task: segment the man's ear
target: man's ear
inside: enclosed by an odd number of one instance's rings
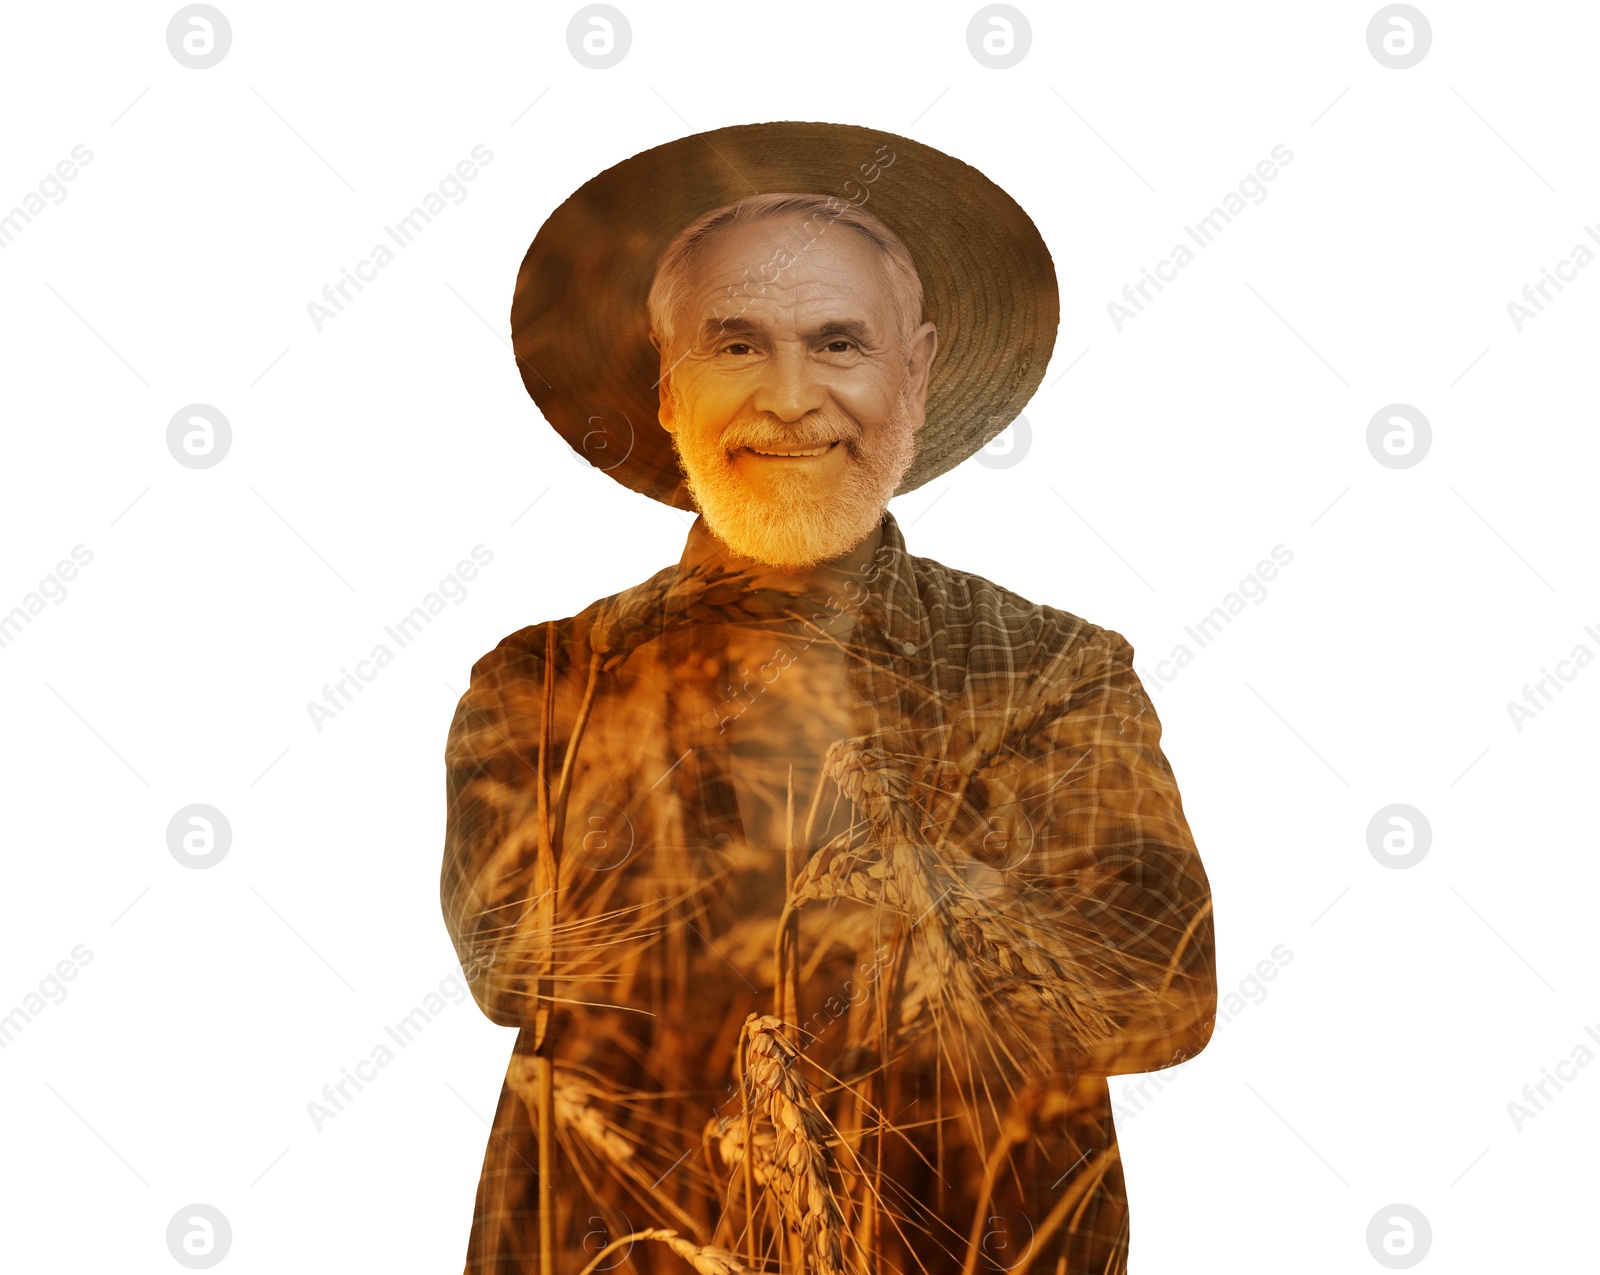
[[[669,434],[675,434],[677,425],[673,410],[673,398],[669,372],[662,376],[658,386],[658,421]]]
[[[910,343],[910,363],[909,372],[912,382],[912,392],[919,404],[924,403],[930,378],[932,362],[937,351],[938,342],[936,326],[931,321],[923,323],[913,336]]]
[[[931,374],[931,365],[938,346],[936,326],[931,322],[925,322],[911,338],[907,374],[910,387],[910,397],[915,409],[916,423],[913,430],[920,430],[925,421],[924,410],[927,390]]]
[[[676,422],[673,416],[669,365],[664,352],[661,336],[652,325],[647,331],[648,339],[657,352],[661,373],[658,383],[658,422],[670,433],[675,433]]]

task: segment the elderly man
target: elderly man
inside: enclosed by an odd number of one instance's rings
[[[1116,633],[909,552],[887,504],[928,456],[945,469],[983,444],[995,423],[929,406],[945,360],[932,308],[956,331],[958,383],[1008,420],[1043,373],[997,356],[980,315],[951,298],[984,286],[982,262],[1016,271],[1041,244],[1021,211],[970,168],[925,147],[836,125],[766,125],[670,144],[595,179],[613,191],[680,170],[701,144],[761,191],[699,213],[648,261],[649,390],[675,469],[670,476],[598,381],[562,399],[561,376],[580,382],[588,335],[514,307],[525,379],[562,433],[627,485],[699,510],[678,564],[571,617],[514,632],[476,664],[449,731],[443,912],[480,1006],[495,1022],[519,1028],[478,1186],[466,1271],[576,1275],[593,1271],[1125,1272],[1129,1218],[1105,1076],[1168,1066],[1204,1048],[1216,1007],[1209,889],[1128,643]],[[638,296],[623,280],[595,288],[581,244],[596,236],[579,191],[569,246],[558,214],[531,249],[518,295]],[[845,198],[815,192],[842,144],[872,143]],[[983,224],[926,214],[939,200],[988,208]],[[941,268],[956,275],[930,303],[924,283]]]

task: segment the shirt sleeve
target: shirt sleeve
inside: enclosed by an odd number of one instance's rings
[[[544,706],[543,625],[510,638],[474,665],[470,685],[457,704],[446,742],[446,830],[440,890],[444,920],[477,1005],[497,1025],[532,1026],[539,938],[536,927],[538,818],[538,741]],[[561,758],[557,751],[550,766],[558,774]]]
[[[995,1007],[1023,1011],[1036,1039],[1059,1063],[1079,1073],[1105,1075],[1165,1068],[1199,1053],[1211,1036],[1216,1008],[1215,955],[1209,884],[1185,816],[1174,773],[1160,746],[1161,724],[1132,665],[1133,649],[1121,635],[1089,625],[1087,636],[1053,654],[1030,681],[1027,698],[1013,710],[980,786],[990,840],[971,879],[988,883],[986,903],[1007,930],[1017,955],[999,975]]]

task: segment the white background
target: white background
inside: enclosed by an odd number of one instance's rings
[[[1597,664],[1518,731],[1505,706],[1600,626],[1594,550],[1596,263],[1517,331],[1505,307],[1600,225],[1594,5],[1424,4],[1434,44],[1412,69],[1380,66],[1364,37],[1376,4],[1026,5],[1034,43],[1014,69],[980,66],[965,42],[975,4],[671,6],[625,0],[633,47],[614,69],[587,69],[567,50],[568,6],[223,4],[234,40],[223,62],[196,72],[168,53],[164,5],[10,6],[0,57],[0,210],[15,204],[80,143],[94,158],[0,253],[4,450],[0,611],[19,604],[77,543],[94,559],[0,654],[8,863],[0,937],[0,1014],[21,1002],[80,943],[93,958],[3,1049],[5,1267],[17,1270],[171,1272],[164,1229],[181,1205],[208,1202],[232,1222],[227,1271],[459,1270],[486,1136],[513,1034],[454,1004],[320,1132],[306,1107],[456,967],[439,910],[445,732],[472,662],[512,630],[575,611],[677,559],[687,520],[577,464],[524,394],[506,340],[515,270],[540,223],[576,186],[632,153],[700,129],[785,117],[858,123],[916,138],[977,165],[1028,209],[1051,246],[1062,289],[1062,329],[1018,464],[968,463],[892,505],[912,549],[1120,631],[1136,646],[1214,893],[1224,995],[1282,943],[1294,958],[1154,1100],[1118,1113],[1131,1204],[1133,1271],[1369,1271],[1368,1220],[1397,1201],[1423,1211],[1434,1233],[1422,1270],[1592,1270],[1599,1065],[1588,1065],[1519,1130],[1506,1107],[1600,1025],[1592,801]],[[495,555],[468,591],[320,733],[305,709],[479,543]],[[480,142],[494,158],[443,214],[319,334],[305,308]],[[1106,307],[1281,142],[1294,161],[1121,333]],[[1169,682],[1155,664],[1277,544],[1294,553],[1267,593]],[[224,462],[193,471],[167,453],[168,418],[192,402],[216,405],[234,429]],[[168,819],[196,801],[225,812],[234,843],[217,867],[192,871],[167,852]],[[1367,451],[1368,419],[1397,401],[1426,414],[1434,442],[1420,465],[1391,470]],[[1368,853],[1368,819],[1396,801],[1425,812],[1434,840],[1422,863],[1397,871]]]

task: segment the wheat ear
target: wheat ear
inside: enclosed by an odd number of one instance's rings
[[[593,1275],[603,1258],[625,1244],[630,1245],[637,1240],[656,1240],[664,1243],[675,1253],[682,1257],[701,1275],[750,1275],[750,1268],[744,1265],[735,1254],[719,1247],[698,1245],[680,1237],[676,1231],[657,1228],[649,1228],[620,1237],[603,1247],[582,1269],[579,1275]]]
[[[745,1046],[747,1102],[764,1108],[776,1132],[773,1171],[784,1215],[798,1235],[804,1253],[813,1256],[819,1275],[843,1275],[842,1236],[844,1221],[831,1184],[826,1137],[828,1126],[798,1071],[798,1051],[781,1033],[781,1023],[775,1017],[751,1014],[745,1023]],[[747,1167],[755,1157],[746,1156]]]

